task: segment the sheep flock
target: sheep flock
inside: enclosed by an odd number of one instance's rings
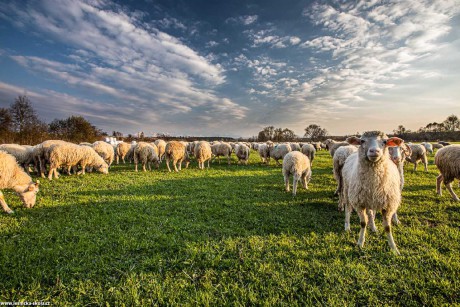
[[[363,248],[367,226],[373,231],[377,231],[374,221],[376,212],[380,213],[390,249],[396,254],[399,254],[392,232],[392,223],[399,224],[397,212],[401,202],[404,185],[404,163],[414,163],[413,172],[417,172],[417,163],[422,162],[426,172],[428,161],[427,156],[435,153],[435,163],[439,171],[439,177],[433,179],[437,194],[441,195],[441,184],[444,184],[454,201],[460,200],[453,190],[452,183],[455,179],[460,180],[460,145],[446,145],[425,143],[417,144],[406,143],[400,138],[387,136],[379,131],[366,131],[359,137],[352,136],[343,141],[328,139],[324,142],[298,143],[244,142],[171,141],[157,140],[153,143],[141,142],[110,144],[103,141],[75,144],[60,140],[49,140],[36,145],[0,144],[0,189],[13,189],[21,199],[25,207],[30,208],[34,207],[39,187],[39,180],[33,180],[31,176],[53,179],[58,179],[62,173],[82,176],[89,172],[97,172],[107,175],[114,163],[133,163],[133,171],[137,172],[139,162],[144,172],[157,172],[163,163],[166,169],[171,172],[170,161],[175,172],[184,171],[182,165],[187,170],[191,161],[196,161],[200,170],[205,171],[212,167],[213,163],[220,163],[220,157],[225,157],[228,165],[232,164],[232,155],[237,158],[236,167],[249,167],[249,157],[251,153],[260,156],[260,165],[269,165],[271,158],[281,168],[280,185],[284,182],[285,191],[290,192],[290,181],[291,175],[293,184],[292,195],[296,197],[298,181],[306,190],[311,179],[314,185],[315,173],[313,161],[318,150],[325,149],[330,152],[334,178],[338,185],[331,198],[337,195],[338,209],[344,211],[345,230],[350,232],[350,215],[354,211],[358,214],[361,226],[358,242],[358,246]],[[0,203],[4,212],[10,214],[15,213],[8,206],[4,196],[0,190]]]

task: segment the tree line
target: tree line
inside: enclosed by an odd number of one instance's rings
[[[41,120],[27,95],[19,95],[8,108],[0,108],[0,143],[13,143],[34,145],[42,142],[48,139],[59,139],[77,143],[85,141],[88,142],[93,142],[108,134],[93,125],[87,120],[81,116],[71,116],[65,119],[56,119],[48,124]]]
[[[259,132],[257,137],[250,138],[251,140],[261,142],[270,141],[281,142],[286,141],[284,142],[296,141],[300,139],[291,129],[285,128],[276,128],[273,126],[268,126]],[[327,130],[323,128],[316,124],[311,124],[304,129],[305,133],[303,137],[309,141],[318,141],[323,140],[329,135]]]
[[[408,129],[406,129],[403,125],[399,125],[393,132],[395,136],[399,136],[405,140],[412,141],[436,141],[440,140],[449,141],[460,141],[460,121],[457,115],[452,114],[447,117],[443,122],[439,123],[435,122],[429,123],[425,126],[421,127],[416,131],[412,131]]]

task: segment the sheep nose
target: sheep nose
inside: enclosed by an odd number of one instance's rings
[[[378,148],[370,148],[369,151],[370,154],[375,155],[376,155],[380,154],[381,150]]]

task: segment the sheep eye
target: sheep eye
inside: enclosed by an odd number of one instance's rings
[[[363,144],[365,143],[365,140],[361,140],[360,143]]]

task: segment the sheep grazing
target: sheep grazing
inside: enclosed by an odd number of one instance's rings
[[[371,211],[381,211],[382,214],[383,224],[391,250],[398,254],[399,252],[394,241],[391,230],[391,218],[397,210],[401,201],[400,178],[398,170],[395,164],[390,160],[388,152],[388,146],[398,146],[404,141],[396,137],[388,138],[383,132],[377,131],[364,132],[361,138],[353,137],[348,138],[348,142],[352,145],[360,145],[358,151],[348,157],[342,169],[343,183],[340,199],[345,208],[345,230],[350,230],[350,215],[352,210],[355,209],[360,217],[361,227],[358,243],[358,247],[364,247],[366,227],[368,222],[368,214],[372,215]],[[370,216],[370,222],[373,223],[373,216]]]
[[[331,139],[327,139],[325,142],[326,149],[328,150],[331,156],[332,157],[333,157],[335,152],[338,148],[342,146],[346,146],[351,145],[347,142],[338,142]]]
[[[289,144],[279,144],[275,145],[273,143],[269,144],[269,156],[275,160],[277,166],[281,164],[277,161],[279,160],[283,160],[285,155],[288,153],[292,151],[292,150]]]
[[[103,141],[97,141],[92,144],[92,148],[99,154],[108,165],[110,167],[114,160],[115,153],[114,148],[112,145]]]
[[[309,158],[310,162],[310,166],[312,166],[313,161],[315,157],[316,151],[315,147],[311,144],[304,144],[301,149],[301,152]]]
[[[333,159],[333,171],[334,177],[337,182],[337,188],[334,193],[334,197],[340,194],[342,189],[343,184],[342,171],[343,166],[347,158],[352,154],[358,151],[358,147],[351,145],[347,146],[342,146],[337,149],[334,154]],[[339,200],[339,210],[343,211],[344,209],[341,202]]]
[[[443,141],[439,141],[438,144],[440,144],[444,146],[448,146],[452,144],[451,143]]]
[[[300,147],[299,143],[289,143],[290,146],[292,151],[301,151],[301,145]]]
[[[194,142],[189,142],[187,146],[187,150],[189,154],[189,156],[194,156],[195,152],[195,146],[200,142],[198,141],[192,141]]]
[[[49,152],[52,146],[58,144],[73,144],[68,142],[60,140],[47,140],[38,145],[37,146],[34,153],[37,158],[39,161],[40,174],[42,178],[45,178],[46,166],[46,165],[49,161]]]
[[[245,144],[241,143],[236,147],[235,152],[235,153],[238,159],[238,162],[236,163],[240,164],[244,163],[246,166],[248,163],[248,162],[250,154],[250,150],[248,146]]]
[[[316,151],[320,151],[322,148],[321,144],[322,146],[322,143],[320,142],[313,142],[312,144],[314,147]]]
[[[229,166],[231,163],[231,158],[232,148],[230,144],[224,142],[220,143],[212,144],[211,149],[213,157],[211,160],[211,162],[216,158],[218,158],[219,165],[220,163],[220,157],[222,156],[227,157],[227,161]]]
[[[207,160],[208,162],[208,166],[207,166],[209,169],[209,162],[212,156],[212,152],[211,147],[209,143],[205,141],[199,141],[194,147],[194,155],[198,163],[199,167],[199,169],[204,169],[204,164]]]
[[[31,178],[18,164],[15,157],[3,151],[0,151],[0,189],[11,188],[18,194],[26,208],[31,208],[35,205],[36,199],[36,195],[39,190],[39,180],[35,184]],[[0,203],[4,212],[11,214],[15,212],[10,209],[5,200],[3,193],[0,190]]]
[[[429,170],[427,169],[428,161],[425,146],[418,144],[411,144],[407,146],[409,146],[411,150],[411,155],[406,157],[406,161],[407,161],[414,164],[414,172],[415,170],[416,172],[419,161],[422,161],[424,165],[425,171],[426,172]]]
[[[433,147],[431,143],[424,142],[420,144],[424,146],[426,150],[430,155],[433,154]]]
[[[166,144],[164,156],[166,160],[166,164],[169,172],[171,172],[170,166],[169,165],[169,161],[172,160],[174,169],[177,172],[181,170],[182,161],[186,161],[186,169],[188,166],[190,161],[186,146],[180,142],[176,141],[171,141]]]
[[[458,197],[454,192],[452,188],[452,182],[456,179],[460,179],[460,145],[450,145],[443,148],[439,149],[435,155],[435,163],[440,173],[436,180],[436,190],[438,195],[442,195],[441,186],[442,181],[446,187],[451,195],[454,201],[460,201]]]
[[[55,144],[50,147],[49,152],[50,170],[47,179],[52,180],[53,176],[58,179],[59,175],[57,169],[61,167],[67,167],[69,175],[70,173],[70,168],[76,168],[79,164],[81,167],[81,171],[77,173],[85,175],[86,167],[94,168],[99,172],[106,174],[108,173],[108,165],[95,151],[92,147],[76,145],[71,143],[65,144]]]
[[[432,143],[431,146],[432,144],[433,149],[439,149],[444,147],[444,145],[436,143]]]
[[[269,147],[268,145],[264,143],[265,144],[259,144],[258,148],[258,152],[263,164],[269,164],[270,158],[269,151]]]
[[[136,148],[136,144],[135,143],[133,144],[134,143],[130,144],[130,148],[127,153],[125,157],[125,159],[127,159],[131,164],[134,160],[134,149]]]
[[[119,159],[121,158],[124,164],[126,163],[125,161],[125,157],[126,157],[128,153],[131,148],[131,145],[127,143],[123,142],[121,142],[117,144],[116,151],[116,164],[119,164]]]
[[[158,139],[154,142],[158,149],[158,155],[160,163],[161,163],[164,157],[165,153],[166,142],[164,140]]]
[[[305,155],[300,152],[296,151],[291,151],[285,155],[283,160],[282,167],[282,171],[284,179],[286,192],[290,192],[289,182],[289,178],[291,174],[293,177],[293,196],[297,195],[296,194],[298,181],[301,180],[302,186],[306,189],[308,189],[308,184],[310,180],[311,176],[311,170],[309,158]]]
[[[29,174],[29,167],[30,163],[34,162],[34,147],[30,146],[32,147],[22,145],[14,144],[4,144],[0,145],[0,150],[4,151],[10,154],[15,157],[19,165],[23,167],[27,174]]]
[[[154,147],[151,143],[144,142],[141,142],[137,143],[134,149],[133,155],[135,167],[135,170],[137,173],[138,169],[138,163],[141,162],[144,173],[146,170],[146,166],[148,166],[148,169],[151,170],[151,162],[155,163],[157,168],[159,167],[159,160],[158,156]]]

